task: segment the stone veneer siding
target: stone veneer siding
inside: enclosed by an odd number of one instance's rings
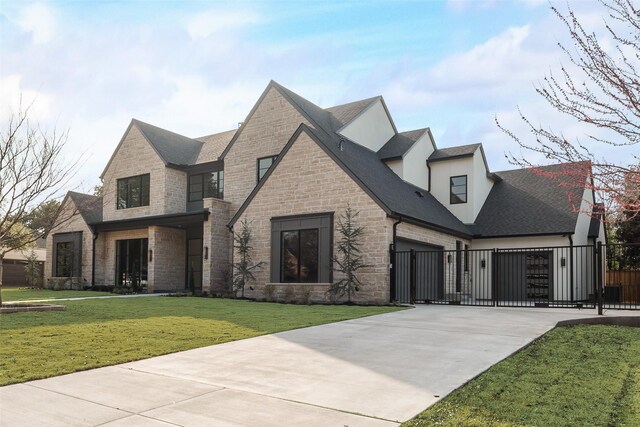
[[[92,275],[92,251],[93,233],[82,217],[78,212],[74,203],[69,197],[65,203],[58,218],[62,223],[58,226],[52,229],[47,236],[46,241],[45,278],[45,285],[48,285],[53,276],[55,267],[52,259],[53,253],[53,235],[59,233],[77,232],[82,231],[82,248],[81,271],[81,276],[72,279],[73,287],[78,288],[91,285]],[[63,218],[69,218],[66,222]]]
[[[260,158],[279,154],[290,138],[301,123],[309,123],[275,88],[271,88],[257,107],[253,114],[241,129],[238,137],[234,144],[224,158],[225,178],[225,200],[230,201],[233,212],[237,211],[256,185],[257,169],[257,159]]]
[[[156,226],[151,226],[149,229],[149,250],[153,250],[153,259],[148,264],[149,288],[149,292],[171,291],[182,290],[186,289],[186,272],[185,268],[186,260],[186,230]]]
[[[230,258],[232,241],[230,232],[227,228],[227,225],[230,220],[231,203],[226,201],[213,198],[205,198],[203,202],[205,208],[208,208],[210,212],[208,220],[203,223],[203,284],[202,291],[211,294],[225,293],[230,290],[229,283],[230,276],[232,272],[231,267]],[[205,248],[208,248],[208,259],[204,259]]]
[[[99,233],[96,243],[96,284],[115,286],[116,282],[116,241],[121,240],[149,238],[148,229],[141,229],[116,231]]]
[[[249,285],[255,289],[245,288],[245,295],[251,298],[265,299],[265,286],[269,285],[275,299],[285,299],[324,302],[329,300],[327,292],[329,284],[270,284],[271,218],[281,216],[334,212],[333,238],[335,254],[335,243],[340,237],[336,229],[337,218],[343,213],[349,203],[353,210],[359,211],[358,224],[365,227],[362,243],[365,263],[373,266],[360,271],[359,278],[365,284],[355,296],[355,301],[363,303],[385,303],[389,301],[388,240],[384,237],[389,235],[391,223],[384,212],[306,133],[302,133],[235,224],[236,229],[245,217],[249,222],[254,238],[253,261],[265,261],[265,267],[256,274],[256,282]],[[334,281],[338,279],[334,274]]]
[[[165,182],[167,177],[174,174],[166,172],[164,163],[134,124],[117,150],[103,178],[104,185],[103,198],[104,202],[103,211],[103,220],[107,221],[154,215],[161,215],[165,213],[166,205],[173,206],[174,202],[165,202]],[[116,209],[117,179],[140,175],[150,173],[150,205],[139,207],[123,209]],[[185,208],[186,176],[182,197],[182,212]],[[171,193],[173,198],[173,188]]]

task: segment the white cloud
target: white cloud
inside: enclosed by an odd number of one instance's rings
[[[192,39],[196,40],[201,38],[205,38],[213,34],[219,34],[225,31],[233,31],[251,25],[259,23],[261,19],[255,12],[248,10],[233,11],[209,10],[195,15],[190,18],[187,24],[187,29]]]
[[[22,9],[19,15],[17,22],[24,31],[31,33],[34,44],[45,44],[52,40],[55,36],[57,31],[57,25],[55,11],[49,6],[42,3],[35,3],[27,6]]]
[[[15,74],[0,78],[0,99],[2,99],[2,103],[0,103],[0,117],[6,118],[22,109],[23,111],[29,107],[29,120],[40,121],[50,118],[52,107],[52,97],[40,91],[24,87],[22,83],[22,76]]]

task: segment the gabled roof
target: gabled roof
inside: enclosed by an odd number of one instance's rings
[[[378,150],[378,157],[382,160],[390,160],[402,158],[422,135],[428,131],[428,128],[419,129],[395,134],[383,147]]]
[[[600,228],[604,219],[604,203],[594,203],[592,210],[591,219],[588,233],[588,237],[595,238],[599,237]]]
[[[344,104],[331,107],[325,109],[340,121],[343,125],[346,124],[352,120],[374,102],[382,98],[381,96],[373,97]]]
[[[87,224],[94,224],[102,221],[103,203],[103,198],[96,196],[70,191],[66,194],[74,203],[79,213]]]
[[[377,154],[369,149],[337,135],[319,131],[308,126],[301,124],[265,176],[255,188],[232,219],[229,225],[233,226],[273,172],[303,131],[307,134],[389,215],[398,217],[402,216],[405,220],[418,222],[435,229],[470,238],[470,230],[441,204],[429,193],[404,181],[380,161]]]
[[[203,143],[203,145],[197,158],[196,163],[201,163],[217,160],[230,142],[237,131],[237,129],[226,131],[196,138],[194,139]]]
[[[579,206],[584,190],[584,186],[590,170],[588,162],[583,162],[497,172],[494,174],[503,180],[494,184],[472,227],[474,237],[500,237],[534,235],[557,235],[574,233],[579,212],[573,208],[570,198]]]
[[[158,154],[163,161],[168,165],[190,165],[196,162],[201,149],[204,143],[179,134],[133,119],[136,126]]]
[[[195,163],[204,143],[149,124],[133,118],[130,123],[100,176],[101,180],[102,179],[133,126],[138,129],[163,162],[167,165],[187,165]]]
[[[472,156],[477,149],[481,147],[480,143],[466,145],[443,148],[435,150],[429,157],[428,160],[429,162],[448,159],[462,157]]]

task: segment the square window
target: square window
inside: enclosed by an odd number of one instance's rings
[[[149,206],[150,178],[150,174],[146,174],[137,176],[119,179],[117,181],[117,197],[116,199],[117,209],[123,209],[144,206]]]

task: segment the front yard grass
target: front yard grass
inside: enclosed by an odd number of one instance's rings
[[[107,292],[88,291],[66,290],[62,290],[58,291],[43,289],[13,288],[3,288],[1,292],[3,302],[18,301],[51,300],[65,298],[88,297],[111,295],[114,294]]]
[[[401,427],[442,426],[481,426],[504,427],[531,426],[640,426],[640,328],[608,326],[581,326],[555,328],[526,348],[491,368],[486,372],[451,394],[412,420],[405,423]]]
[[[137,360],[174,352],[277,332],[399,310],[394,307],[328,306],[318,305],[304,306],[222,299],[187,297],[139,297],[58,302],[67,307],[67,311],[15,313],[0,317],[0,334],[2,341],[0,348],[0,385],[4,385]]]

